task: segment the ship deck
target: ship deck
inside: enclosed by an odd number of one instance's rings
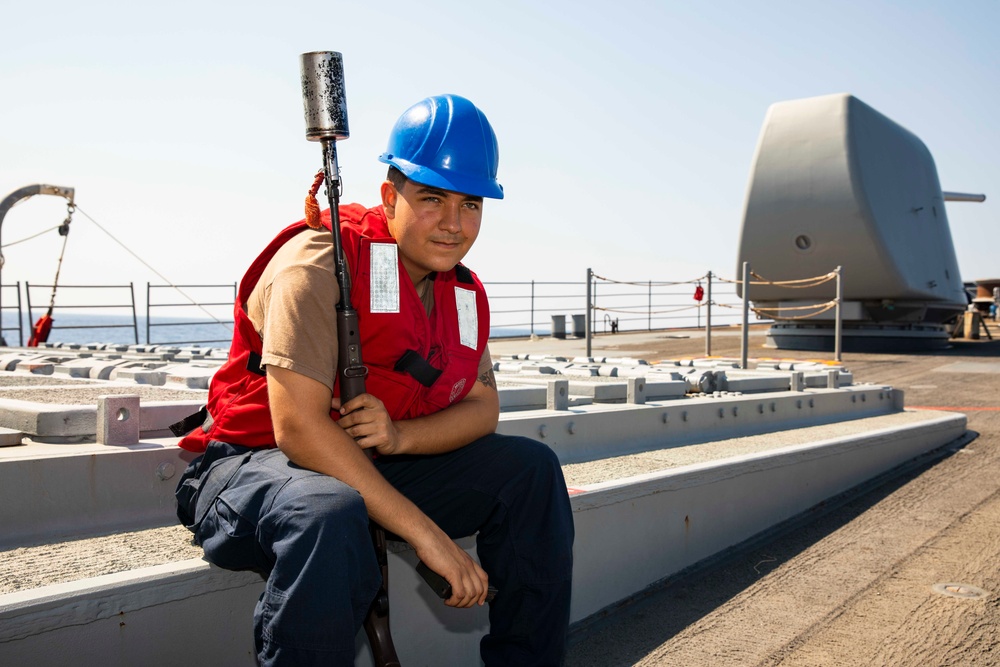
[[[966,412],[972,441],[942,449],[827,503],[664,583],[601,619],[575,628],[566,665],[577,667],[647,666],[675,664],[725,666],[936,665],[1000,665],[1000,472],[1000,328],[990,322],[993,340],[955,341],[949,349],[930,353],[886,354],[844,353],[844,362],[862,382],[886,383],[905,392],[907,406]],[[603,352],[654,359],[700,354],[705,348],[699,333],[660,333],[598,338]],[[739,335],[714,335],[713,354],[739,356]],[[751,339],[751,357],[804,355],[764,349],[757,337]],[[556,341],[538,341],[548,347]]]
[[[951,412],[966,413],[969,431],[962,439],[925,454],[727,548],[573,625],[567,666],[696,664],[713,665],[998,664],[1000,617],[1000,431],[1000,335],[996,340],[956,341],[950,349],[924,354],[843,354],[858,393],[868,384],[902,390],[908,410],[771,432],[687,442],[659,451],[639,451],[611,457],[561,452],[569,486],[596,491],[621,479],[641,480],[677,470],[693,470],[715,460],[748,461],[804,443],[851,437],[853,433],[898,428]],[[0,595],[91,577],[169,563],[193,563],[200,554],[180,528],[167,526],[31,544],[28,540],[1,553],[6,566],[0,580]],[[592,355],[650,360],[703,357],[703,332],[660,332],[596,336]],[[585,349],[582,339],[492,340],[495,360],[513,355],[583,357]],[[0,392],[0,403],[10,407],[39,397],[23,393],[28,380],[52,402],[63,392],[80,392],[71,382],[25,376]],[[173,382],[143,397],[181,403],[200,387],[198,377],[173,377]],[[739,358],[740,332],[723,328],[713,332],[713,355]],[[753,330],[749,356],[756,361],[793,355],[763,348],[764,330]],[[570,417],[585,425],[589,410],[606,409],[580,398]],[[507,427],[540,428],[528,409]],[[17,459],[21,447],[0,448],[0,459]],[[58,451],[62,444],[34,444],[34,451]],[[816,360],[829,360],[830,354],[815,353]],[[70,427],[64,437],[78,437]]]

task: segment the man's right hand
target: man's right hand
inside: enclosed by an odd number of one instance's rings
[[[446,579],[452,588],[452,596],[444,601],[447,606],[465,608],[485,604],[488,585],[488,575],[475,560],[452,540],[442,533],[425,544],[413,544],[418,557],[432,570]]]

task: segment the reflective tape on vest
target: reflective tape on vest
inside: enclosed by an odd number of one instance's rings
[[[371,277],[370,308],[371,313],[400,313],[400,291],[398,261],[398,248],[396,244],[378,243],[371,243],[370,248],[370,273]]]
[[[474,291],[455,286],[455,295],[461,344],[475,350],[478,344],[478,317],[476,295]]]

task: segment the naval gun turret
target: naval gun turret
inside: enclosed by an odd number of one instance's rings
[[[967,304],[945,209],[945,201],[983,201],[985,196],[942,192],[932,154],[918,137],[850,94],[837,94],[773,104],[768,110],[755,153],[746,197],[738,260],[769,281],[790,281],[815,277],[842,267],[843,350],[924,349],[946,346],[950,337],[947,323],[966,309]],[[833,350],[834,310],[820,307],[835,297],[835,283],[795,289],[766,284],[754,284],[748,289],[755,309],[775,321],[768,334],[768,345],[784,349]]]

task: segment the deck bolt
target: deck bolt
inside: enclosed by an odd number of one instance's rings
[[[170,479],[175,475],[175,466],[169,462],[165,462],[160,464],[156,470],[156,475],[162,482]]]

